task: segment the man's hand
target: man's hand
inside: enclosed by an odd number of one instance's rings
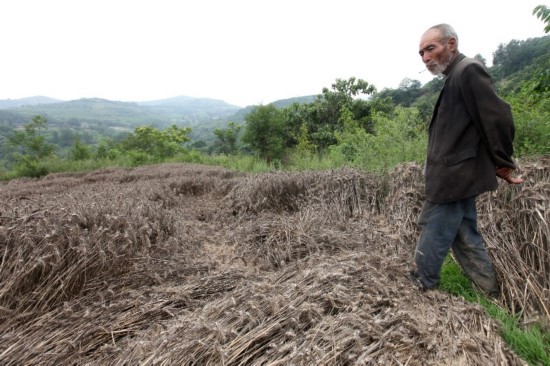
[[[512,175],[513,169],[506,167],[496,168],[496,175],[510,184],[520,184],[524,182],[524,179],[520,178],[516,178],[512,177]]]

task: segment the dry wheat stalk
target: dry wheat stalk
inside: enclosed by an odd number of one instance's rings
[[[0,215],[0,364],[84,364],[203,365],[288,364],[343,365],[347,364],[430,365],[451,363],[516,365],[522,362],[502,344],[495,327],[480,308],[437,291],[419,295],[405,278],[417,235],[415,220],[422,201],[422,176],[420,167],[408,164],[386,175],[373,175],[349,169],[323,172],[282,173],[248,176],[218,168],[179,164],[168,164],[129,170],[113,169],[78,175],[56,174],[41,180],[23,180],[0,185],[3,206]],[[503,285],[505,304],[531,318],[548,318],[548,203],[549,160],[522,163],[528,182],[523,188],[504,187],[480,199],[480,225]]]

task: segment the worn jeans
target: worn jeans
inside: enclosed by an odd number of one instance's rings
[[[439,282],[441,268],[447,254],[451,248],[454,256],[467,276],[479,287],[488,294],[498,294],[498,284],[493,266],[483,244],[481,236],[477,229],[477,221],[476,198],[472,197],[455,202],[443,204],[437,204],[426,201],[422,209],[418,222],[421,228],[421,232],[415,253],[416,270],[418,279],[425,288],[435,288]]]

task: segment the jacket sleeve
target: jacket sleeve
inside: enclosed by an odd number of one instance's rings
[[[481,136],[482,140],[486,146],[496,168],[497,167],[508,167],[515,169],[516,167],[512,158],[513,152],[513,143],[515,132],[513,117],[511,107],[497,95],[492,81],[484,65],[476,60],[470,63],[464,68],[461,79],[461,87],[462,95],[469,113]]]

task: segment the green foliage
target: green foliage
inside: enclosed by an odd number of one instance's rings
[[[109,151],[108,145],[106,141],[102,141],[97,148],[96,153],[96,157],[100,159],[102,159],[107,158]]]
[[[534,78],[536,82],[533,88],[533,91],[538,94],[548,97],[550,96],[550,57],[546,66],[547,67],[542,67],[535,72]]]
[[[544,37],[527,39],[522,41],[518,40],[513,40],[506,44],[500,44],[497,49],[493,54],[493,64],[491,74],[497,82],[514,73],[517,72],[530,65],[541,58],[547,60],[550,55],[550,37],[546,36]]]
[[[162,159],[170,158],[181,152],[186,151],[182,144],[190,140],[188,135],[192,128],[179,128],[175,124],[161,131],[151,126],[142,126],[135,129],[134,133],[129,135],[125,141],[121,145],[123,149],[128,152],[132,152],[133,159],[140,161],[144,159],[144,156],[150,155]]]
[[[347,80],[339,79],[333,84],[331,90],[323,87],[322,94],[318,95],[315,101],[312,105],[312,112],[307,122],[312,142],[323,152],[330,146],[337,142],[334,133],[344,128],[340,122],[341,112],[344,107],[353,113],[354,119],[358,121],[365,129],[369,130],[371,122],[371,110],[369,102],[363,98],[376,92],[376,88],[363,80],[352,77]]]
[[[534,77],[537,81],[533,90],[535,93],[545,95],[548,97],[550,94],[550,57],[547,57],[547,61],[541,68],[537,70]],[[550,8],[544,5],[540,5],[534,8],[533,13],[535,15],[542,21],[546,24],[544,29],[545,33],[550,33]]]
[[[122,155],[121,147],[122,143],[118,144],[113,141],[107,140],[102,140],[97,147],[94,158],[99,159],[105,159],[114,160],[118,157]]]
[[[246,172],[259,173],[268,172],[273,170],[273,165],[268,163],[264,160],[254,156],[244,156],[213,156],[208,163],[214,165],[218,166],[222,166],[226,168],[238,171]]]
[[[302,134],[304,130],[307,131],[307,138],[310,143],[312,143],[311,134],[311,129],[309,126],[314,124],[314,117],[315,113],[314,102],[309,103],[294,103],[280,110],[282,111],[284,123],[284,135],[286,138],[284,143],[285,147],[290,148],[294,147],[298,142],[297,138]]]
[[[227,127],[224,129],[220,129],[218,128],[214,130],[214,133],[218,139],[216,145],[217,151],[223,154],[228,154],[233,155],[237,153],[238,149],[238,145],[239,137],[241,130],[242,126],[234,122],[229,122]]]
[[[290,164],[284,168],[290,171],[318,171],[336,169],[346,166],[347,162],[341,158],[339,159],[333,157],[328,154],[305,154],[294,150],[289,152],[289,157]]]
[[[313,155],[317,149],[316,145],[310,141],[308,128],[306,123],[303,122],[299,130],[298,134],[294,137],[296,141],[296,152],[303,155],[308,156]]]
[[[47,143],[42,133],[45,128],[47,121],[44,117],[38,115],[33,118],[31,122],[23,126],[23,130],[14,130],[11,135],[7,137],[7,144],[11,150],[11,156],[14,170],[18,176],[39,177],[47,174],[48,170],[38,164],[40,160],[54,156],[55,146]]]
[[[191,143],[190,146],[192,149],[199,150],[204,150],[208,146],[206,142],[201,140],[199,140]]]
[[[398,89],[385,89],[381,91],[378,95],[379,98],[384,98],[388,97],[392,100],[395,105],[406,106],[410,106],[416,99],[420,97],[421,93],[421,82],[417,80],[407,79],[402,80],[400,84]]]
[[[375,150],[379,152],[380,157],[385,166],[393,167],[402,162],[416,162],[420,163],[424,161],[427,144],[427,134],[423,122],[420,118],[418,110],[414,108],[396,108],[395,113],[391,115],[380,113],[377,114],[375,120],[375,127],[376,135],[371,139]]]
[[[523,83],[522,87],[516,92],[507,96],[506,100],[511,105],[514,116],[516,131],[514,145],[516,155],[520,156],[550,154],[550,97],[532,93],[533,86],[536,81],[532,81]]]
[[[474,58],[480,61],[485,65],[487,64],[487,60],[480,54],[479,53],[475,55]]]
[[[417,109],[397,107],[393,113],[389,115],[381,112],[376,112],[373,117],[374,123],[374,133],[368,133],[363,129],[359,127],[357,123],[345,109],[342,114],[342,120],[345,127],[341,133],[336,133],[338,144],[331,147],[330,152],[332,158],[346,161],[351,164],[372,171],[384,170],[393,167],[402,162],[409,162],[413,161],[420,162],[424,160],[427,141],[427,136]]]
[[[146,152],[142,151],[135,150],[131,150],[127,152],[127,155],[130,160],[130,164],[133,168],[134,167],[145,165],[150,161],[150,157]]]
[[[544,5],[539,5],[535,7],[533,11],[533,15],[535,15],[542,21],[546,24],[546,25],[544,29],[545,34],[550,32],[550,8]]]
[[[74,142],[72,147],[69,153],[69,158],[74,161],[90,159],[91,155],[90,149],[89,145],[84,144],[77,138]]]
[[[348,108],[344,106],[341,111],[340,121],[343,126],[342,131],[336,131],[334,134],[338,144],[331,146],[332,151],[341,155],[345,161],[352,162],[352,163],[356,161],[360,153],[365,147],[370,135],[364,129],[360,127],[358,121],[354,119],[354,116]]]
[[[49,168],[42,163],[44,162],[26,155],[18,156],[17,162],[14,165],[14,172],[17,177],[24,177],[39,178],[46,175],[50,173]]]
[[[337,79],[330,89],[324,87],[321,94],[317,95],[311,103],[294,103],[287,107],[282,109],[284,129],[283,134],[285,147],[292,150],[292,155],[296,156],[310,152],[315,149],[317,153],[325,153],[328,147],[337,144],[335,133],[341,131],[344,127],[340,118],[342,109],[346,108],[361,127],[368,131],[372,129],[372,112],[378,109],[391,110],[393,106],[390,100],[381,100],[369,101],[365,97],[375,92],[375,87],[363,80],[352,77],[347,80]]]
[[[285,149],[284,142],[286,139],[284,135],[284,124],[283,115],[281,111],[272,105],[258,106],[246,117],[246,125],[242,140],[249,145],[253,152],[257,153],[260,158],[265,160],[269,164],[277,160],[282,159]]]
[[[437,100],[438,94],[431,94],[423,95],[416,100],[411,106],[415,108],[419,111],[419,116],[422,121],[426,126],[430,123],[432,116],[433,111]]]
[[[13,154],[15,162],[19,159],[28,159],[35,160],[52,156],[54,153],[55,149],[54,145],[46,143],[45,139],[41,132],[45,127],[47,120],[43,117],[39,115],[33,117],[32,121],[24,126],[23,130],[15,130],[8,138],[8,143],[14,150]]]

